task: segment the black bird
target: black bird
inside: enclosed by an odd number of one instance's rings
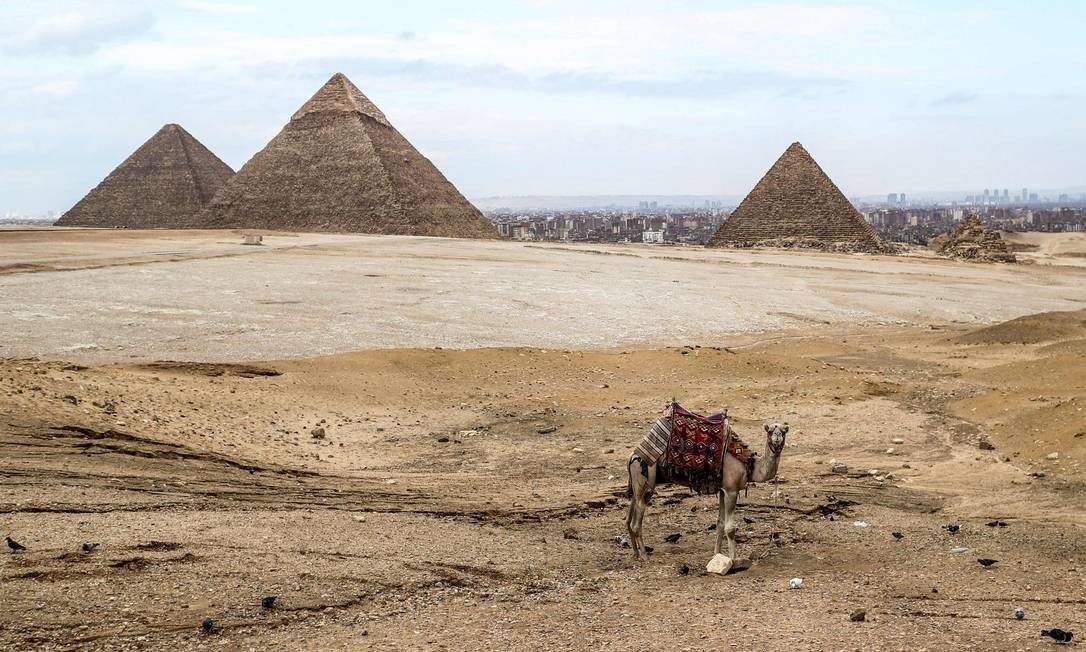
[[[674,533],[667,535],[664,539],[664,541],[670,544],[674,544],[678,542],[682,537],[681,533]]]
[[[748,524],[752,524],[754,523],[754,519],[747,517],[744,516],[743,519],[744,523]]]
[[[894,531],[896,532],[891,532],[892,537],[897,540],[899,540],[903,539],[905,535],[903,533]]]
[[[778,547],[783,547],[784,543],[779,533],[773,532],[771,535],[771,541],[774,545]]]
[[[715,522],[711,524],[710,524],[708,528],[708,531],[715,531],[717,528],[717,523]]]
[[[943,526],[943,528],[947,530],[949,534],[956,534],[960,529],[960,525],[955,523],[951,523]]]
[[[262,609],[267,610],[273,608],[277,599],[277,596],[267,596],[262,598],[261,603]]]
[[[690,570],[689,566],[686,564],[681,564],[678,569],[679,575],[685,576],[689,574]]]
[[[1041,635],[1047,637],[1051,638],[1055,641],[1061,643],[1066,643],[1071,641],[1073,636],[1072,632],[1063,630],[1058,628],[1054,628],[1049,630],[1042,630]]]
[[[647,544],[644,548],[645,552],[648,554],[652,553],[655,549],[651,546],[647,546]]]
[[[81,544],[81,550],[85,553],[91,552],[98,547],[99,544],[95,542],[90,542],[88,541]]]
[[[201,626],[202,630],[205,634],[209,634],[213,632],[215,628],[214,621],[210,618],[206,618],[202,621]]]
[[[12,539],[10,536],[6,536],[5,539],[7,545],[12,553],[17,553],[26,550],[26,547]]]
[[[989,567],[998,562],[998,560],[982,558],[977,560],[981,565],[985,567]]]
[[[987,523],[986,525],[989,527],[1006,527],[1009,525],[1005,521],[999,520],[995,520]]]

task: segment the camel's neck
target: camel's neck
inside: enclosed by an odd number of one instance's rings
[[[771,480],[776,477],[780,455],[770,447],[767,440],[766,450],[764,455],[758,457],[751,476],[751,481],[756,482],[765,482]]]

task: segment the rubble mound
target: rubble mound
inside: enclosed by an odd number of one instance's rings
[[[1007,245],[998,232],[985,226],[975,214],[965,216],[958,227],[944,239],[940,239],[934,243],[938,253],[953,258],[981,262],[1017,262],[1014,254],[1009,251]]]

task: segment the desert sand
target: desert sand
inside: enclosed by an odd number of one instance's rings
[[[318,235],[271,235],[265,247],[244,247],[233,232],[44,231],[0,232],[0,528],[29,549],[1,556],[0,647],[7,649],[768,649],[1050,649],[1038,633],[1048,627],[1084,631],[1086,563],[1086,270],[1052,265],[983,266],[921,258]],[[644,523],[651,559],[640,564],[615,540],[624,533],[626,456],[671,396],[700,412],[728,406],[737,430],[758,450],[764,449],[761,423],[786,420],[791,426],[778,485],[756,486],[740,500],[740,555],[754,560],[751,569],[723,577],[703,573],[715,539],[716,499],[669,487],[656,496]],[[274,609],[261,610],[261,597],[279,596]],[[866,609],[866,622],[849,621],[855,609]]]

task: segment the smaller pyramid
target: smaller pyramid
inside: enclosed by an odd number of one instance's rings
[[[831,251],[849,251],[874,252],[883,251],[884,247],[872,228],[800,143],[795,141],[781,156],[710,239],[707,247],[774,247],[807,248]]]
[[[117,227],[130,228],[182,228],[191,224],[194,218],[234,173],[232,169],[178,124],[167,124],[141,146],[56,222],[61,226]]]

